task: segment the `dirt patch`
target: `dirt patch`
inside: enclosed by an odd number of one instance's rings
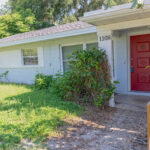
[[[146,145],[138,143],[135,139],[139,137],[141,139],[146,137],[146,113],[144,112],[140,112],[115,108],[108,108],[105,110],[100,110],[93,107],[86,107],[83,115],[81,118],[77,117],[76,119],[71,119],[64,120],[66,123],[65,127],[62,127],[61,130],[62,131],[64,136],[58,138],[58,137],[51,138],[47,141],[48,149],[55,150],[146,150]]]

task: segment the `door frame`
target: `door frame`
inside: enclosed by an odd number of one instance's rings
[[[131,36],[142,35],[146,34],[150,34],[150,30],[148,27],[147,29],[143,31],[144,30],[139,31],[131,30],[132,31],[127,31],[127,36],[126,34],[127,42],[127,80],[128,84],[127,82],[128,86],[128,92],[131,92],[140,93],[144,95],[147,95],[147,93],[150,97],[150,93],[149,92],[139,91],[132,91],[131,88],[131,48],[130,44],[131,46],[131,41],[130,40]]]

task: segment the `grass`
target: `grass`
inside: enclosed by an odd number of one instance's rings
[[[67,118],[68,117],[73,117],[77,115],[81,112],[81,108],[77,105],[75,103],[62,101],[57,95],[52,92],[52,90],[36,90],[31,86],[22,85],[8,84],[0,84],[0,146],[6,146],[11,145],[11,146],[21,142],[22,139],[26,139],[34,141],[34,142],[39,141],[46,139],[47,136],[53,136],[59,131],[59,127],[64,124],[63,119]]]

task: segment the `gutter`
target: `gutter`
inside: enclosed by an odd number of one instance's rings
[[[96,27],[89,27],[87,28],[82,28],[77,30],[73,30],[59,33],[52,34],[43,36],[39,36],[32,38],[25,39],[17,41],[8,42],[4,43],[0,43],[0,48],[8,47],[11,46],[24,44],[36,42],[40,42],[43,41],[56,39],[68,37],[81,35],[93,33],[96,33]]]
[[[90,12],[85,13],[84,16],[79,18],[79,20],[84,22],[94,24],[94,21],[98,21],[99,20],[100,22],[111,19],[119,17],[123,17],[127,16],[141,13],[145,13],[149,12],[150,14],[150,0],[148,3],[147,1],[144,7],[145,8],[139,9],[131,9],[131,4],[133,3],[130,3],[122,5],[115,6],[106,10],[103,9]]]

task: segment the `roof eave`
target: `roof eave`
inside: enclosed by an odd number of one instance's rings
[[[34,38],[30,38],[22,40],[14,41],[0,44],[0,48],[8,47],[13,46],[24,44],[37,42],[41,42],[44,41],[57,39],[62,38],[68,37],[81,35],[93,33],[96,33],[96,27],[92,26],[93,27],[83,28],[81,29],[68,31],[54,34],[42,36],[39,36]]]
[[[93,11],[93,13],[91,12],[86,14],[82,17],[80,17],[80,21],[81,21],[94,25],[98,26],[105,25],[105,22],[107,22],[107,24],[111,24],[113,20],[118,18],[118,22],[120,21],[119,18],[126,18],[126,16],[137,15],[141,14],[148,13],[150,14],[150,1],[149,4],[145,4],[144,7],[145,8],[139,9],[131,9],[131,4],[127,4],[123,5],[126,7],[119,8],[119,6],[115,6],[115,10],[114,8],[110,8],[109,10],[103,10]],[[131,20],[133,19],[132,17]],[[142,16],[144,16],[143,14]],[[124,21],[126,21],[125,19]]]

